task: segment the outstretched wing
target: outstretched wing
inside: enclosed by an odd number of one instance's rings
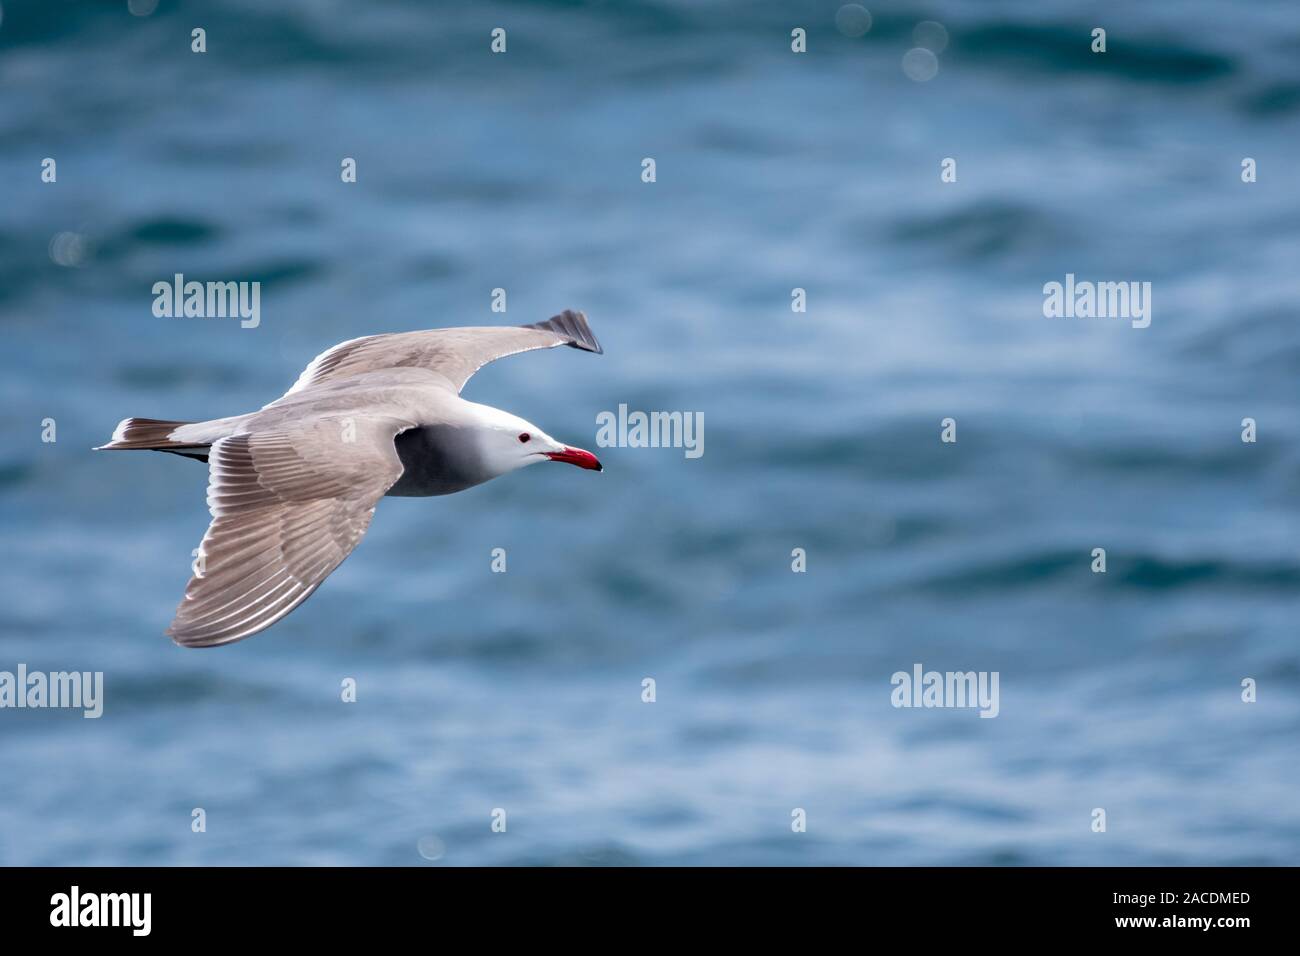
[[[213,646],[243,639],[273,624],[303,602],[348,555],[367,531],[376,503],[404,471],[392,439],[412,424],[392,418],[335,417],[315,419],[283,430],[237,435],[221,439],[211,446],[207,500],[213,519],[200,545],[199,562],[167,634],[183,646]]]
[[[326,382],[377,370],[405,367],[427,368],[444,376],[459,393],[469,378],[482,366],[499,358],[529,350],[568,346],[601,354],[603,350],[591,331],[583,312],[567,310],[546,321],[519,327],[468,327],[373,335],[343,342],[318,356],[307,367],[286,395]]]

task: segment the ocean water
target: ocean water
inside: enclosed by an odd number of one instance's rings
[[[872,29],[855,38],[836,29],[836,2],[216,3],[57,4],[0,0],[0,395],[5,440],[0,461],[0,669],[103,671],[105,713],[0,709],[0,864],[1289,864],[1300,850],[1300,474],[1299,21],[1293,2],[870,4]],[[604,474],[546,465],[447,498],[383,500],[365,541],[313,598],[265,634],[213,651],[182,650],[163,637],[206,523],[203,465],[166,455],[90,453],[124,416],[205,419],[252,410],[280,395],[316,352],[355,335],[441,326],[533,322],[566,308],[585,309],[606,355],[564,349],[502,360],[474,377],[465,395],[525,416],[561,440],[594,449],[597,413],[627,407],[703,413],[705,454],[688,460],[681,449],[599,448]],[[261,281],[261,322],[155,318],[151,286],[180,272],[189,278]],[[1151,323],[1043,317],[1043,287],[1065,278],[1152,282]],[[999,673],[1000,713],[892,707],[892,673],[925,669]],[[933,79],[912,80],[901,66],[921,20],[945,25]],[[507,29],[507,53],[489,52],[492,28]],[[341,158],[356,158],[358,182],[340,182]],[[1107,53],[1089,51],[1094,26],[1107,28]],[[808,53],[790,52],[792,28],[806,28]],[[496,287],[509,291],[506,316],[489,309]],[[206,29],[207,53],[190,52],[192,28]],[[508,572],[491,573],[492,549],[506,548]],[[57,183],[41,182],[42,158],[57,160]],[[957,160],[957,182],[940,182],[942,159]],[[1258,182],[1241,182],[1243,157],[1257,161]],[[806,289],[807,312],[791,311],[791,289]],[[952,417],[958,441],[940,442],[940,421]]]

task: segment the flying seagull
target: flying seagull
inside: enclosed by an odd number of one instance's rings
[[[95,450],[155,450],[187,456],[209,463],[207,502],[213,518],[201,542],[196,569],[167,633],[181,646],[208,647],[240,640],[267,628],[305,601],[361,540],[381,497],[449,495],[542,460],[559,461],[600,472],[602,466],[592,453],[560,443],[533,424],[505,411],[462,399],[459,394],[468,379],[487,362],[525,351],[565,346],[602,354],[583,313],[567,310],[546,321],[519,327],[469,327],[374,335],[341,342],[315,358],[285,395],[256,412],[199,423],[130,418],[119,423],[109,443]]]

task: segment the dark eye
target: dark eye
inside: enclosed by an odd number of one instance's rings
[[[525,443],[529,441],[531,437],[529,433],[524,432],[519,434],[518,438],[521,443]]]

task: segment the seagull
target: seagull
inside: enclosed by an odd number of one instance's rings
[[[462,327],[365,336],[340,343],[314,358],[285,395],[255,412],[200,423],[128,417],[119,424],[108,443],[94,450],[153,450],[181,455],[209,463],[207,502],[212,519],[200,545],[192,577],[167,633],[181,647],[211,647],[238,641],[270,627],[306,600],[352,551],[367,530],[380,497],[416,497],[452,494],[540,461],[557,461],[600,472],[603,467],[592,453],[557,441],[533,424],[506,411],[460,398],[462,387],[477,370],[496,359],[526,351],[566,346],[603,354],[581,311],[567,310],[545,321],[518,327]]]

